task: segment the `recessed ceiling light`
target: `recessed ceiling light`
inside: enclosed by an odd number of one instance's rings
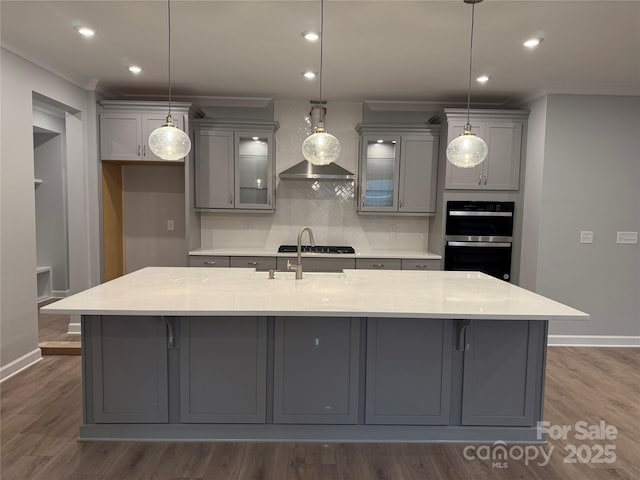
[[[88,27],[82,26],[76,26],[77,32],[86,38],[89,38],[94,36],[96,32],[92,29]]]
[[[316,77],[316,73],[311,71],[307,71],[303,73],[303,76],[308,79],[312,79]]]
[[[253,135],[252,140],[256,141],[259,141],[259,137],[255,136],[254,137]]]
[[[319,32],[315,31],[304,31],[306,32],[302,32],[302,36],[308,41],[313,42],[319,40],[320,36]]]
[[[134,65],[130,66],[129,65],[128,69],[131,73],[136,74],[136,75],[142,72],[142,68],[138,66]]]
[[[379,144],[383,143],[383,140],[382,139],[378,139],[377,142]]]
[[[522,45],[526,47],[532,49],[536,47],[541,43],[543,39],[539,37],[532,37],[534,38],[527,39]]]
[[[391,141],[392,144],[396,144],[398,142],[394,140]]]
[[[482,75],[476,78],[477,82],[481,83],[485,83],[489,81],[490,77],[487,75]]]

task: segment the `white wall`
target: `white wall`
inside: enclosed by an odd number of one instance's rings
[[[640,336],[640,246],[616,244],[616,231],[639,231],[640,224],[640,97],[549,95],[546,101],[546,123],[543,134],[540,130],[541,116],[535,120],[533,154],[527,159],[528,169],[527,188],[532,187],[532,193],[527,192],[528,229],[538,230],[538,244],[531,242],[523,253],[523,271],[529,287],[542,294],[590,313],[591,321],[582,323],[551,322],[550,333],[554,335]],[[581,230],[594,231],[594,244],[579,244]],[[544,116],[543,102],[533,106],[537,115]],[[538,261],[529,262],[535,255]],[[539,154],[543,144],[544,155]]]
[[[295,243],[299,228],[306,225],[312,226],[317,244],[329,244],[352,245],[361,250],[394,249],[399,250],[425,250],[428,231],[428,220],[424,217],[362,216],[356,214],[355,189],[352,182],[329,182],[283,181],[277,179],[277,205],[276,214],[202,214],[201,248],[246,247],[276,249],[278,245]],[[305,116],[309,113],[310,107],[307,101],[282,100],[275,102],[274,115],[280,126],[276,134],[276,174],[303,160],[301,146],[306,136]],[[362,121],[362,103],[337,102],[328,104],[326,123],[327,130],[338,138],[341,144],[341,154],[337,163],[353,172],[357,171],[359,138],[354,126]]]
[[[96,117],[87,114],[89,99],[93,97],[88,92],[1,48],[0,52],[1,112],[0,134],[2,173],[0,182],[1,198],[0,285],[1,375],[6,376],[25,362],[38,358],[37,341],[35,200],[33,192],[34,165],[32,100],[34,92],[59,102],[57,106],[79,112],[79,124],[74,124],[72,163],[68,162],[68,168],[74,168],[73,174],[78,174],[73,190],[69,187],[75,209],[69,219],[70,256],[73,263],[70,267],[70,280],[73,292],[88,287],[92,272],[99,264],[99,251],[90,249],[89,234],[89,218],[95,214],[86,210],[89,202],[96,203],[92,196],[97,196],[97,179],[88,177],[86,169],[80,167],[97,160],[87,154],[86,138],[96,127]],[[68,139],[70,123],[66,124]],[[75,250],[73,245],[84,245]],[[80,153],[75,146],[80,143]]]

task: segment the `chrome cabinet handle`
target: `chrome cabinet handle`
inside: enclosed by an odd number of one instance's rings
[[[481,185],[482,183],[482,174],[479,174],[479,178],[478,185]]]
[[[400,201],[400,207],[402,208],[404,205],[404,201],[403,197]]]
[[[467,334],[468,324],[464,324],[459,327],[457,343],[456,348],[457,351],[469,351],[469,346],[467,343]]]
[[[414,266],[418,269],[422,269],[427,268],[427,265],[423,264],[418,264]]]
[[[361,199],[361,206],[364,207],[365,207],[365,196],[366,195],[362,194]]]
[[[216,261],[203,261],[203,264],[206,265],[215,265],[216,263]]]
[[[167,330],[167,348],[172,349],[176,348],[175,334],[172,319],[168,318],[165,318]]]
[[[485,174],[484,177],[484,184],[486,187],[487,183],[487,174]]]
[[[146,144],[144,144],[143,147],[143,157],[146,157],[147,156],[146,149]]]
[[[137,156],[139,157],[141,154],[141,147],[139,144],[137,147]]]
[[[380,263],[376,263],[371,265],[375,268],[383,268],[384,266],[384,264]]]
[[[229,204],[233,204],[233,194],[229,194]]]
[[[257,266],[258,264],[259,263],[254,261],[252,262],[247,262],[248,265],[253,266]]]

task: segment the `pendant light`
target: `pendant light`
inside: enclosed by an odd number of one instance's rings
[[[191,151],[191,142],[189,136],[182,130],[173,123],[171,112],[171,9],[170,0],[167,0],[168,14],[168,71],[169,89],[168,104],[169,110],[166,118],[166,122],[163,126],[156,129],[149,135],[148,141],[151,151],[157,156],[164,160],[178,160],[186,156]]]
[[[341,147],[337,138],[327,132],[324,127],[324,111],[322,97],[323,56],[324,26],[324,0],[321,0],[320,60],[319,81],[319,94],[320,98],[319,105],[320,116],[314,133],[307,137],[302,144],[302,151],[304,158],[314,165],[326,165],[330,164],[338,159],[340,153]]]
[[[467,122],[464,128],[463,134],[451,141],[447,147],[446,151],[447,159],[453,164],[458,167],[465,168],[471,168],[483,162],[487,156],[488,152],[488,147],[485,141],[471,132],[470,117],[470,106],[472,63],[473,40],[475,4],[483,1],[481,0],[462,0],[466,3],[472,5],[471,29],[471,34],[469,60],[469,73],[467,103]]]

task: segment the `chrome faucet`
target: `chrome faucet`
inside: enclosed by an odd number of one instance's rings
[[[302,251],[302,236],[305,231],[309,234],[310,245],[313,247],[315,244],[313,233],[310,227],[303,227],[299,232],[297,242],[297,264],[291,264],[290,261],[287,261],[287,270],[295,270],[296,274],[295,275],[296,280],[302,279],[303,277],[302,259],[301,255]]]

